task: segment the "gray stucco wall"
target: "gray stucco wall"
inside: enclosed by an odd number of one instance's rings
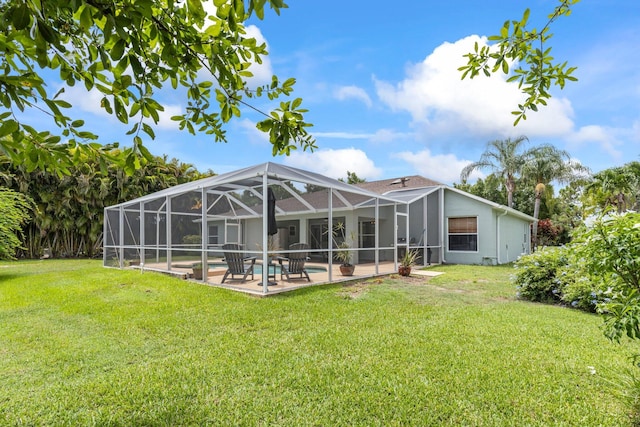
[[[529,252],[530,240],[529,223],[520,219],[510,215],[500,217],[500,234],[499,263],[506,263],[515,261],[521,254]]]
[[[491,206],[460,194],[450,191],[445,191],[444,230],[445,261],[449,263],[472,264],[481,264],[483,261],[483,257],[496,257],[496,237],[495,218]],[[477,217],[478,238],[477,251],[453,251],[449,250],[448,233],[448,218],[454,217]]]
[[[452,263],[475,264],[497,263],[501,264],[515,261],[521,254],[530,252],[530,241],[529,220],[516,216],[511,213],[504,214],[504,210],[452,191],[445,191],[445,221],[444,225],[445,261]],[[466,216],[476,216],[478,220],[478,252],[450,251],[448,247],[447,217],[464,217]]]

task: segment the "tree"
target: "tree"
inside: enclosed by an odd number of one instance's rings
[[[601,211],[606,211],[610,209],[614,209],[619,213],[623,213],[635,205],[638,201],[640,194],[640,163],[636,162],[631,162],[621,167],[617,167],[606,169],[595,174],[592,179],[585,187],[585,202],[593,209]]]
[[[473,171],[480,169],[489,169],[504,180],[504,184],[507,191],[507,207],[513,207],[513,195],[516,188],[516,178],[520,173],[527,158],[531,155],[530,151],[519,152],[524,143],[529,140],[524,136],[521,136],[515,139],[508,138],[504,140],[495,140],[488,143],[486,149],[478,161],[465,166],[461,172],[461,181],[465,182]]]
[[[584,225],[584,205],[581,200],[587,178],[581,178],[570,182],[567,185],[559,190],[559,196],[553,199],[554,208],[550,217],[555,225],[560,228],[560,234],[558,238],[558,243],[563,244],[568,243],[571,239],[571,232]]]
[[[507,81],[512,82],[517,81],[520,89],[527,97],[523,104],[518,104],[518,110],[512,112],[516,117],[514,126],[522,119],[526,119],[527,110],[537,111],[539,105],[546,105],[551,96],[549,92],[552,84],[557,85],[562,89],[567,81],[578,81],[572,74],[577,67],[567,67],[567,62],[559,63],[554,63],[554,59],[551,55],[551,48],[544,45],[553,36],[550,32],[551,24],[560,17],[571,15],[572,7],[581,0],[559,0],[559,4],[549,16],[547,22],[539,32],[536,28],[528,29],[530,10],[526,9],[521,20],[517,21],[505,21],[499,35],[490,36],[488,40],[496,42],[495,46],[484,46],[480,48],[476,42],[473,52],[465,55],[468,59],[467,65],[458,68],[462,73],[462,79],[467,77],[474,78],[482,73],[487,76],[501,71],[505,74],[509,74],[512,62],[517,63],[517,67]]]
[[[278,15],[287,5],[281,0],[214,0],[215,12],[208,14],[205,10],[206,0],[156,0],[138,1],[116,0],[105,2],[98,0],[4,0],[0,5],[0,102],[5,111],[0,111],[0,150],[10,157],[14,163],[24,165],[31,170],[57,167],[68,174],[68,167],[82,156],[106,154],[114,147],[94,143],[99,136],[83,129],[83,120],[74,120],[63,112],[72,106],[60,97],[65,87],[53,94],[45,83],[45,72],[55,71],[67,86],[82,85],[88,90],[97,90],[102,94],[99,107],[125,124],[132,122],[133,147],[124,150],[123,166],[129,174],[135,169],[135,155],[140,153],[149,160],[152,156],[143,144],[141,132],[154,139],[153,125],[158,123],[162,105],[156,100],[157,90],[168,87],[185,89],[188,101],[186,112],[173,117],[181,128],[193,134],[197,131],[213,136],[216,141],[226,141],[224,126],[232,117],[240,115],[242,105],[260,112],[266,117],[256,126],[269,134],[274,154],[288,154],[299,146],[305,149],[315,149],[315,140],[308,134],[301,99],[283,102],[270,113],[263,112],[245,100],[265,95],[272,99],[292,93],[295,79],[281,81],[274,75],[270,84],[252,89],[247,84],[252,62],[260,63],[267,53],[265,44],[259,44],[245,32],[244,23],[251,15],[263,20],[267,3]],[[35,108],[49,115],[61,131],[61,136],[41,131],[19,118],[17,112]]]
[[[154,157],[152,160],[140,163],[132,174],[126,174],[117,163],[107,163],[106,172],[95,159],[81,157],[77,165],[70,167],[70,174],[60,176],[52,172],[38,170],[29,172],[25,166],[13,166],[5,157],[0,156],[0,181],[3,185],[28,196],[38,208],[24,224],[21,245],[18,256],[32,258],[41,256],[47,248],[53,256],[95,256],[102,251],[103,215],[105,207],[138,197],[176,185],[204,177],[192,165],[181,163],[174,159],[169,160],[165,157]]]
[[[578,178],[589,170],[577,162],[571,160],[569,153],[563,150],[560,150],[551,145],[542,145],[529,152],[529,155],[522,167],[522,174],[529,177],[534,183],[535,187],[535,202],[534,206],[533,217],[537,220],[539,217],[541,201],[547,187],[552,181],[557,181],[561,183],[566,183]],[[537,244],[537,240],[538,223],[534,220],[532,232],[534,251]]]
[[[347,175],[346,182],[344,178],[339,178],[339,181],[345,182],[349,184],[357,184],[366,182],[366,179],[365,179],[358,177],[356,173],[354,172],[347,171]]]
[[[454,187],[499,204],[506,205],[507,203],[506,195],[503,190],[504,182],[502,178],[494,173],[492,173],[483,178],[478,178],[474,184],[470,184],[465,182],[459,184],[454,182]]]
[[[21,247],[21,241],[18,235],[22,229],[22,225],[28,220],[28,212],[33,209],[29,199],[20,193],[1,187],[0,188],[0,212],[3,212],[0,216],[0,259],[14,259],[16,250]]]

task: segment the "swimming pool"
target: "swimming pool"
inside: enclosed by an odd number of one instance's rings
[[[306,266],[305,269],[308,273],[322,273],[327,272],[327,268],[320,266]],[[228,267],[226,262],[213,262],[208,264],[209,269],[214,269],[221,268],[225,269]],[[254,266],[254,274],[258,275],[262,274],[262,264],[257,264],[257,262]],[[173,268],[192,268],[192,263],[187,264],[172,264]],[[275,270],[275,274],[279,274],[281,270],[280,264],[274,264]]]

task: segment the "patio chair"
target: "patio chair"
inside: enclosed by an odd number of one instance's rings
[[[229,275],[231,280],[239,280],[243,283],[246,281],[248,276],[251,275],[251,280],[254,280],[254,268],[256,257],[246,257],[240,252],[235,252],[243,249],[241,244],[226,244],[222,246],[224,254],[224,260],[227,264],[228,268],[223,277],[222,282],[223,284]],[[237,278],[234,276],[242,276],[241,278]]]
[[[278,259],[281,269],[281,280],[286,275],[287,280],[291,280],[290,275],[299,275],[299,277],[294,277],[294,279],[301,279],[305,278],[309,281],[311,281],[309,276],[305,268],[305,262],[309,259],[306,251],[309,249],[309,245],[305,243],[296,243],[291,245],[289,249],[297,252],[291,252],[288,258],[280,258]],[[288,261],[287,265],[282,263]]]

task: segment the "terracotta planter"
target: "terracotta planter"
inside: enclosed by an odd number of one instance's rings
[[[407,277],[410,276],[411,271],[411,267],[409,266],[399,266],[399,270],[398,271],[399,275]]]
[[[351,276],[354,274],[355,266],[353,265],[341,265],[340,267],[340,271],[343,276]]]

